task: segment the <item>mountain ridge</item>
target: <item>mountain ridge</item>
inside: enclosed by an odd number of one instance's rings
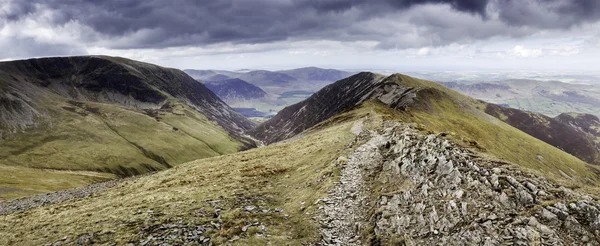
[[[355,106],[352,102],[357,101],[366,101],[374,99],[381,101],[385,104],[398,109],[395,114],[404,121],[417,123],[436,131],[451,131],[451,136],[460,136],[459,141],[467,146],[474,147],[504,160],[522,165],[529,168],[538,169],[558,175],[574,171],[581,177],[587,177],[589,170],[595,171],[594,167],[585,164],[581,161],[573,162],[573,158],[565,156],[563,151],[509,124],[500,124],[501,119],[488,114],[484,111],[490,104],[463,95],[434,82],[422,80],[399,74],[395,74],[377,81],[372,78],[371,84],[377,84],[381,81],[382,87],[372,87],[358,94],[345,93],[343,89],[336,92],[325,93],[321,98],[335,98],[336,94],[347,95],[355,98],[346,101],[351,103],[325,109],[340,113]],[[296,114],[288,114],[284,111],[250,131],[251,135],[267,143],[272,143],[295,136],[303,129],[308,129],[317,125],[321,118],[313,116],[309,111],[304,112],[291,110]],[[549,168],[548,155],[561,159],[565,166],[561,166],[557,169]],[[352,88],[353,81],[347,80],[337,82],[329,86],[343,88]],[[411,101],[401,101],[401,107],[394,106],[394,101],[399,98],[411,98]],[[327,104],[317,100],[311,104],[314,108]],[[382,97],[377,91],[386,91],[385,84],[390,95]],[[525,144],[517,143],[507,139],[519,139]],[[400,90],[392,90],[391,84],[396,84]],[[301,108],[301,103],[289,108]],[[510,149],[521,149],[522,151],[514,152]],[[346,83],[350,83],[346,87],[342,87]],[[310,98],[302,103],[310,102]],[[306,121],[296,120],[305,118]]]
[[[255,146],[254,141],[242,133],[255,125],[228,106],[203,85],[197,82],[182,71],[116,57],[96,56],[80,56],[78,57],[44,58],[5,62],[0,63],[0,136],[0,167],[7,172],[0,173],[0,199],[68,188],[87,183],[156,171],[193,160],[237,151]],[[31,180],[28,175],[38,176],[49,179],[44,181]]]
[[[195,161],[145,177],[130,180],[84,199],[69,200],[32,209],[24,213],[10,213],[0,216],[0,229],[5,235],[0,241],[7,244],[92,242],[107,244],[220,244],[247,245],[313,244],[326,245],[400,244],[427,245],[442,241],[450,245],[494,243],[506,242],[525,245],[547,243],[555,245],[579,242],[594,244],[600,240],[595,234],[600,204],[587,194],[596,194],[582,187],[566,188],[564,179],[548,179],[535,172],[520,169],[519,165],[488,158],[476,147],[465,147],[448,133],[436,133],[418,124],[399,122],[396,110],[377,100],[368,100],[347,111],[329,118],[296,138],[240,153]],[[43,230],[35,234],[23,233],[32,229],[32,218],[59,231]],[[432,104],[430,110],[435,110],[436,105]]]
[[[494,116],[485,112],[491,104],[465,96],[435,83],[399,74],[385,76],[364,72],[329,85],[302,102],[289,107],[250,133],[269,144],[265,147],[189,162],[149,175],[81,189],[0,203],[0,244],[72,244],[79,243],[159,245],[163,244],[302,245],[429,245],[441,242],[448,245],[509,243],[519,245],[546,244],[550,245],[597,244],[600,240],[597,234],[600,223],[600,189],[600,169],[583,161],[504,122],[501,115]],[[569,113],[559,119],[591,135],[597,127],[597,119]],[[76,113],[87,112],[94,104],[79,106],[75,101]],[[42,224],[55,229],[32,232]]]

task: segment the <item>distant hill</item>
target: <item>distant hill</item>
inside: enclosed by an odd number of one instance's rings
[[[332,69],[324,69],[316,67],[306,67],[302,68],[287,70],[281,70],[277,72],[289,75],[290,76],[302,81],[309,81],[316,82],[320,81],[327,82],[331,83],[331,81],[337,81],[350,76],[355,73],[340,70]]]
[[[223,75],[227,76],[231,78],[239,76],[241,73],[236,72],[232,71],[222,70],[206,70],[188,69],[182,70],[194,79],[202,80],[206,80],[213,76],[218,75]]]
[[[212,91],[222,100],[229,104],[236,102],[248,100],[259,99],[264,98],[268,94],[258,87],[242,80],[237,78],[227,79],[218,81],[208,82],[205,83],[205,86]]]
[[[245,137],[242,132],[251,128],[255,125],[228,106],[206,87],[181,71],[117,57],[93,56],[47,58],[5,62],[0,63],[0,188],[9,185],[14,191],[4,194],[0,191],[0,198],[62,189],[119,176],[130,176],[167,168],[187,161],[229,153],[255,146],[253,141]],[[36,182],[25,177],[37,177]],[[45,170],[56,170],[47,175]]]
[[[291,83],[299,82],[299,79],[293,77],[283,73],[267,71],[268,70],[255,70],[239,75],[237,78],[241,79],[262,88],[275,87],[292,87]]]
[[[600,86],[596,85],[573,84],[556,81],[516,80],[502,80],[504,81],[486,82],[443,82],[442,84],[452,89],[472,97],[496,104],[503,104],[515,108],[544,114],[553,117],[565,112],[576,112],[592,114],[600,117]]]
[[[195,79],[204,79],[217,75],[217,73],[211,70],[199,70],[191,69],[187,69],[183,71],[186,73],[190,76]]]
[[[236,108],[245,109],[240,112],[253,112],[245,116],[266,115],[272,115],[272,113],[280,110],[285,107],[298,102],[306,98],[323,87],[336,81],[348,77],[354,73],[332,69],[325,69],[314,67],[307,67],[295,69],[275,71],[259,70],[244,70],[234,71],[212,70],[184,70],[189,75],[202,82],[214,82],[232,78],[237,78],[256,86],[268,94],[263,99],[241,100],[232,100],[226,99],[228,104]],[[235,87],[228,87],[232,98],[246,93],[241,91],[234,92]]]
[[[211,82],[217,81],[221,81],[229,79],[231,79],[232,78],[228,76],[223,74],[215,74],[215,75],[205,78],[204,81]]]

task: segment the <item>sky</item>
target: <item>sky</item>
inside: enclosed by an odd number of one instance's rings
[[[600,0],[314,0],[42,0],[0,0],[0,61],[38,57],[84,55],[101,55],[120,56],[170,67],[185,69],[282,69],[310,66],[357,70],[372,69],[403,71],[492,71],[515,70],[594,72],[598,70],[600,54]]]

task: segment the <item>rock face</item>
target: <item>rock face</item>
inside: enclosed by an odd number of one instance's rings
[[[35,101],[29,96],[19,91],[18,89],[0,82],[0,106],[0,140],[2,140],[3,136],[14,133],[18,131],[22,131],[29,127],[33,127],[37,125],[36,119],[44,116],[44,114],[35,108]],[[27,88],[21,85],[20,88]]]
[[[385,77],[369,72],[363,72],[334,83],[325,87],[307,99],[297,104],[292,105],[283,109],[274,117],[250,131],[251,135],[268,144],[286,139],[295,135],[335,115],[350,109],[370,99],[378,99],[393,108],[399,109],[411,104],[416,95],[411,88],[404,87],[394,82],[390,82]]]
[[[407,125],[389,125],[383,132],[362,133],[363,138],[370,139],[352,153],[342,168],[340,181],[331,190],[328,197],[322,200],[322,215],[316,218],[321,222],[322,245],[499,245],[503,244],[518,245],[598,245],[600,241],[600,204],[589,197],[553,183],[539,176],[522,172],[504,163],[484,159],[438,135],[425,135]]]
[[[260,88],[256,86],[244,81],[240,79],[235,78],[233,79],[228,79],[216,81],[210,81],[205,83],[205,86],[212,91],[222,100],[229,104],[232,102],[236,102],[250,100],[259,99],[263,98],[268,94]]]
[[[253,127],[253,123],[249,121],[229,107],[204,86],[181,71],[121,58],[107,57],[84,56],[80,57],[47,58],[5,62],[0,63],[0,82],[3,89],[0,95],[0,101],[4,102],[0,108],[0,115],[4,132],[12,132],[35,124],[33,118],[43,117],[44,113],[37,110],[39,102],[31,99],[43,95],[57,96],[75,100],[118,104],[128,107],[142,109],[160,109],[169,97],[178,98],[235,135]]]
[[[600,123],[598,123],[598,118],[592,115],[580,114],[562,114],[554,118],[549,117],[541,114],[508,108],[493,104],[487,104],[485,112],[532,136],[575,156],[582,160],[592,164],[600,165],[600,143],[598,139],[600,138]]]

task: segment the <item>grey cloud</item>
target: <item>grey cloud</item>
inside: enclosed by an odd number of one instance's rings
[[[372,0],[202,0],[48,0],[36,5],[14,0],[14,11],[3,18],[11,21],[26,18],[37,11],[50,10],[56,13],[51,21],[57,26],[73,20],[91,28],[99,34],[85,36],[83,42],[100,43],[109,48],[157,48],[224,43],[245,44],[268,43],[276,41],[322,39],[342,41],[355,40],[381,41],[381,48],[399,47],[410,47],[422,45],[442,45],[463,40],[483,39],[497,35],[518,36],[541,29],[563,29],[588,22],[597,21],[600,17],[600,3],[596,0]],[[414,37],[404,40],[398,36],[402,30],[380,30],[375,26],[369,29],[359,27],[376,18],[390,18],[390,22],[396,21],[396,17],[416,7],[431,4],[446,7],[437,9],[449,10],[454,15],[461,13],[471,17],[458,19],[442,18],[449,13],[441,13],[437,16],[414,16],[402,19],[421,31],[422,37]]]
[[[0,40],[0,47],[7,47],[0,55],[0,59],[11,59],[20,58],[37,57],[58,56],[77,55],[88,54],[83,47],[66,44],[52,44],[39,42],[30,38],[13,38],[9,39]]]
[[[527,26],[545,29],[564,29],[587,22],[597,21],[600,17],[600,1],[596,0],[502,0],[498,0],[497,8],[498,7],[500,19],[512,26]]]

